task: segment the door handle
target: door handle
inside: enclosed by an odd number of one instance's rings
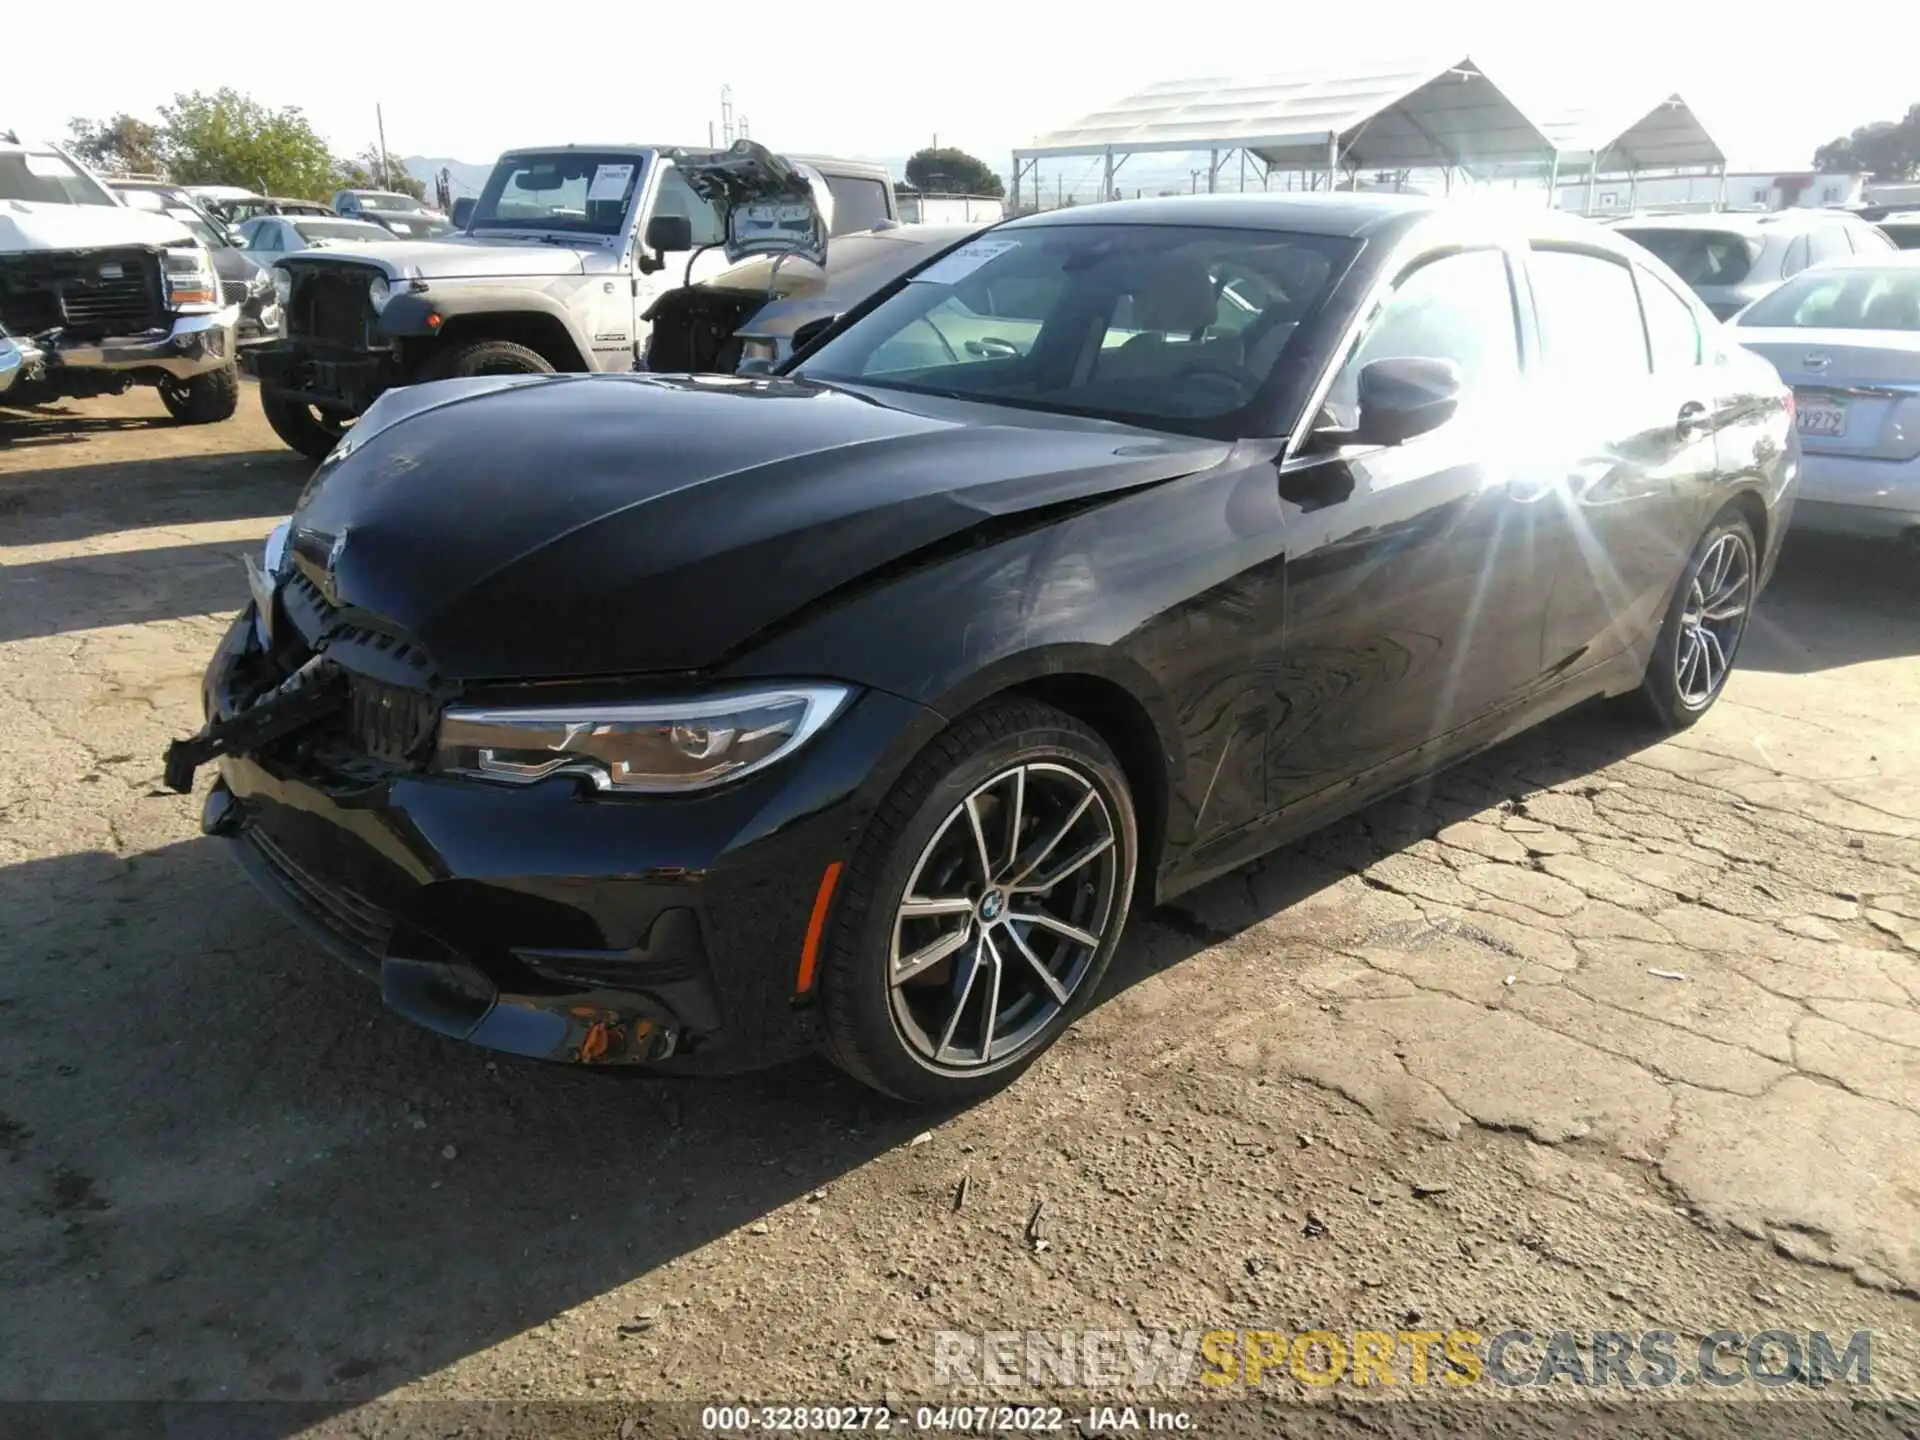
[[[1696,435],[1706,433],[1711,427],[1710,413],[1707,406],[1697,401],[1689,401],[1680,408],[1675,427],[1677,436],[1683,440],[1691,439]]]

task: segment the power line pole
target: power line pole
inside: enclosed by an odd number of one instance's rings
[[[376,117],[380,158],[381,184],[383,189],[391,189],[390,168],[385,140],[382,107],[376,103]]]

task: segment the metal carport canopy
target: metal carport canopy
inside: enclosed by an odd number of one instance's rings
[[[1726,164],[1725,154],[1681,95],[1673,93],[1642,110],[1637,106],[1568,110],[1545,116],[1540,124],[1560,154],[1560,176],[1585,174],[1591,165],[1600,173],[1720,168]]]
[[[1401,170],[1551,162],[1554,146],[1540,128],[1467,58],[1450,63],[1384,62],[1319,68],[1271,76],[1185,80],[1158,84],[1013,151],[1016,163],[1050,157],[1244,149],[1274,168],[1326,169],[1331,146],[1337,141],[1342,162],[1360,168]]]

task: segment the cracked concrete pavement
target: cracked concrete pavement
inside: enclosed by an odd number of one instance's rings
[[[294,937],[195,832],[193,803],[158,789],[160,749],[196,721],[198,673],[245,586],[238,559],[292,503],[306,467],[274,444],[249,390],[240,420],[206,430],[167,426],[147,393],[0,425],[0,843],[0,1287],[0,1396],[650,1396],[916,1394],[934,1328],[1355,1323],[1419,1313],[1444,1323],[1873,1328],[1879,1384],[1920,1394],[1920,579],[1910,556],[1794,541],[1724,702],[1695,730],[1663,742],[1602,709],[1564,718],[1138,921],[1101,1007],[1010,1092],[954,1117],[902,1116],[813,1064],[741,1081],[624,1083],[487,1057],[410,1029]],[[1045,1255],[1019,1241],[1036,1195],[1059,1229]]]

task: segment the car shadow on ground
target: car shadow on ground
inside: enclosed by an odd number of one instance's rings
[[[313,468],[311,461],[285,450],[262,450],[223,454],[186,454],[89,465],[13,468],[5,445],[0,445],[0,545],[61,544],[86,540],[94,536],[152,527],[286,516]]]
[[[63,404],[16,408],[0,407],[0,455],[10,448],[25,449],[35,447],[80,443],[91,437],[104,434],[177,427],[178,423],[161,410],[157,398],[154,403],[157,413],[150,416],[105,416],[89,414]]]
[[[104,553],[0,567],[0,644],[24,639],[236,610],[247,602],[244,555],[259,551],[260,539],[251,537],[202,544]]]
[[[1822,535],[1789,533],[1772,580],[1752,616],[1738,661],[1739,667],[1757,672],[1810,674],[1863,662],[1920,654],[1920,550],[1888,542],[1870,542]]]
[[[0,1187],[9,1221],[0,1234],[0,1269],[14,1300],[0,1311],[0,1397],[118,1394],[158,1399],[275,1398],[349,1402],[382,1394],[634,1281],[695,1249],[835,1181],[944,1118],[873,1097],[820,1061],[741,1078],[677,1080],[550,1067],[480,1052],[413,1028],[382,1009],[374,990],[301,942],[246,884],[219,841],[191,840],[123,860],[97,851],[0,868],[0,950],[18,958],[0,982]],[[1268,858],[1256,886],[1244,870],[1215,883],[1252,925],[1369,862],[1503,798],[1593,770],[1655,738],[1608,712],[1580,712]],[[1197,917],[1222,910],[1204,891],[1137,919],[1104,989],[1103,1002],[1229,933]]]

